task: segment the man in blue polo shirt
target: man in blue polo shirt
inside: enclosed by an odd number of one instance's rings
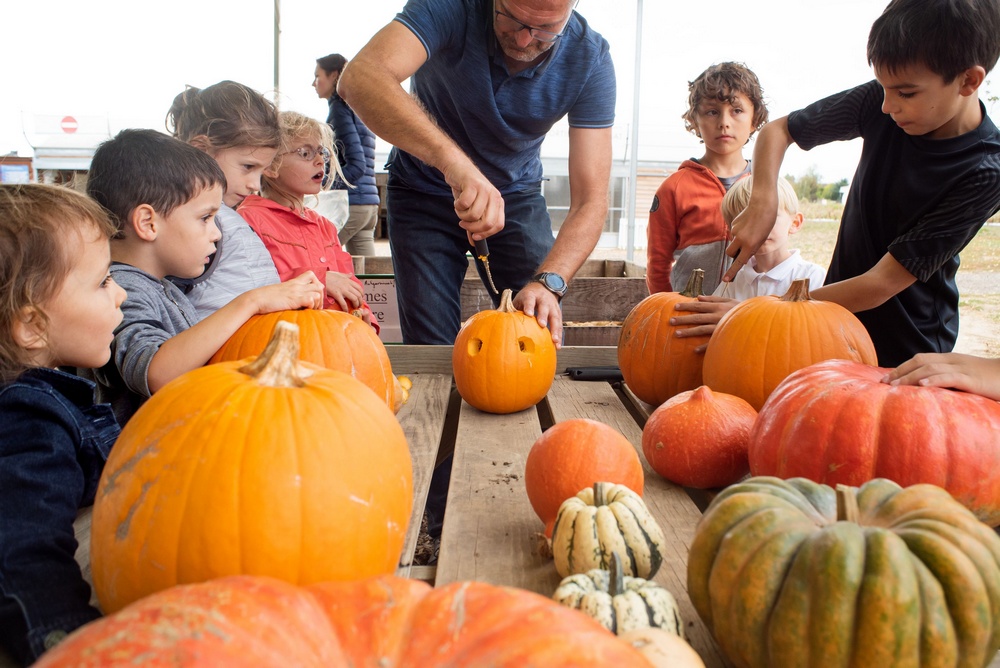
[[[607,214],[615,98],[615,76],[607,42],[573,9],[577,0],[410,0],[392,23],[383,28],[345,68],[337,91],[375,133],[395,146],[390,158],[387,202],[389,231],[404,343],[414,344],[452,344],[460,326],[460,291],[473,241],[489,237],[491,273],[497,288],[518,290],[514,305],[549,328],[557,345],[561,342],[562,324],[559,302],[569,281],[596,246]],[[539,150],[546,133],[562,116],[568,116],[571,206],[556,240],[554,236],[540,187],[543,173]],[[411,77],[412,97],[400,85]]]

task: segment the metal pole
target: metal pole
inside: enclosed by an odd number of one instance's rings
[[[279,71],[280,49],[280,0],[274,0],[274,20],[273,43],[273,85],[276,95],[279,90]]]
[[[630,157],[627,214],[627,248],[626,259],[629,263],[634,261],[636,202],[638,153],[640,78],[642,31],[643,0],[637,0],[636,13],[635,48],[633,99],[633,110],[630,137]]]

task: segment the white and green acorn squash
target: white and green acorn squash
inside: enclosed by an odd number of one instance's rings
[[[664,539],[662,531],[638,494],[623,485],[599,482],[562,503],[553,528],[551,549],[557,571],[561,577],[587,572],[593,569],[609,569],[612,553],[620,555],[623,571],[627,576],[651,578],[661,566]]]
[[[585,574],[575,574],[563,579],[553,595],[553,599],[559,603],[578,610],[591,617],[617,635],[642,628],[659,628],[684,638],[683,624],[675,599],[668,590],[647,579],[624,576],[617,555],[612,555],[611,570],[594,569]]]

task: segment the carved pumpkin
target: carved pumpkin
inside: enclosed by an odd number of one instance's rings
[[[704,381],[712,390],[741,397],[758,411],[774,388],[790,373],[814,363],[830,359],[845,359],[876,365],[877,359],[871,339],[861,322],[851,313],[838,304],[809,299],[808,279],[795,280],[785,296],[759,296],[744,301],[725,314],[713,333],[705,353],[703,372]]]
[[[649,580],[639,577],[625,576],[617,553],[612,553],[607,569],[592,569],[585,573],[574,574],[562,580],[553,595],[553,599],[563,605],[579,610],[592,618],[617,635],[643,628],[660,628],[684,638],[684,628],[676,601],[668,590]]]
[[[607,482],[625,485],[638,494],[642,495],[644,476],[640,459],[634,447],[619,431],[610,426],[591,419],[577,418],[557,423],[545,431],[532,446],[525,463],[525,486],[532,508],[546,526],[545,535],[551,537],[553,525],[562,502],[574,496],[582,489],[589,489],[597,482]]]
[[[387,406],[360,382],[347,375],[296,360],[296,326],[279,321],[272,344],[253,363],[225,362],[196,369],[169,383],[146,402],[123,429],[104,470],[94,506],[92,530],[92,566],[95,589],[104,612],[112,612],[141,597],[177,584],[196,582],[231,574],[262,574],[301,584],[393,572],[398,563],[413,502],[411,460],[403,431]]]
[[[280,668],[327,668],[341,666],[393,666],[397,668],[428,668],[441,665],[456,668],[567,668],[581,666],[647,666],[641,654],[587,617],[532,592],[475,582],[461,582],[434,589],[422,582],[387,576],[355,581],[298,587],[266,577],[234,576],[199,584],[179,586],[147,597],[117,613],[84,626],[42,657],[37,668],[67,668],[85,665],[105,668],[194,666]]]
[[[1000,537],[939,487],[924,484],[904,488],[880,478],[854,488],[839,485],[837,491],[801,478],[786,480],[762,476],[726,488],[712,502],[696,529],[688,560],[688,590],[692,603],[730,660],[738,667],[765,666],[987,666],[1000,647]]]
[[[686,289],[681,292],[669,292],[655,293],[645,298],[634,307],[623,322],[617,348],[619,365],[625,382],[635,395],[645,402],[656,405],[681,392],[694,389],[702,384],[702,367],[704,355],[694,353],[695,348],[708,342],[709,336],[678,338],[675,331],[691,326],[676,327],[669,324],[669,319],[679,313],[674,310],[675,304],[694,301],[701,295],[704,272],[699,268],[692,272]]]
[[[404,402],[396,396],[395,383],[389,358],[384,345],[373,328],[359,318],[348,313],[332,310],[300,309],[253,316],[239,328],[211,359],[210,363],[240,360],[258,355],[263,351],[271,337],[277,321],[291,322],[299,327],[300,360],[352,375],[366,385],[392,409]]]
[[[819,363],[792,374],[777,388],[763,408],[750,436],[749,459],[752,474],[784,477],[805,477],[821,483],[858,485],[873,478],[888,478],[903,486],[926,482],[942,487],[989,525],[1000,525],[1000,403],[974,394],[940,388],[915,386],[892,386],[879,381],[890,370],[839,360]]]
[[[655,575],[661,565],[665,541],[662,531],[638,494],[623,485],[599,482],[568,499],[560,506],[552,534],[552,552],[557,572],[563,577],[598,569],[611,570],[610,561],[617,555],[619,569],[629,576],[649,578]]]
[[[521,411],[538,403],[547,393],[554,379],[556,366],[556,350],[549,330],[538,325],[534,317],[526,315],[513,307],[511,290],[504,290],[499,309],[477,312],[464,323],[457,336],[453,350],[453,372],[458,392],[467,403],[485,412],[503,414]]]
[[[652,413],[643,429],[642,445],[644,454],[651,468],[666,479],[677,484],[700,489],[722,487],[736,482],[748,474],[750,470],[747,451],[750,432],[758,414],[745,400],[734,396],[712,391],[705,385],[695,390],[681,393],[671,398]]]

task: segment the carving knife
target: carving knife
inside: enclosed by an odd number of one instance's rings
[[[489,248],[486,239],[483,239],[475,241],[475,249],[477,258],[483,263],[490,287],[495,294],[500,294],[493,281],[490,269],[488,257],[489,257]]]

